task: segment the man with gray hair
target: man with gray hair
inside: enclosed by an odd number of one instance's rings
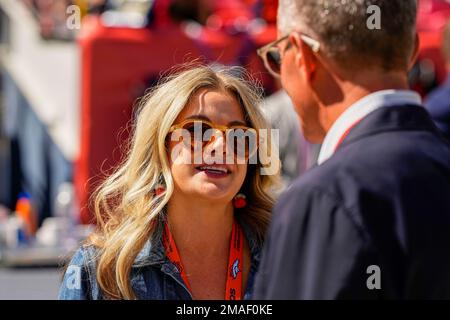
[[[303,133],[310,142],[322,143],[317,166],[296,180],[281,197],[274,209],[273,219],[266,240],[254,290],[255,299],[391,299],[450,298],[450,146],[442,136],[422,104],[420,96],[408,89],[407,75],[418,54],[418,37],[416,31],[417,0],[280,0],[278,15],[279,39],[258,50],[270,72],[281,79],[282,85],[293,101]]]

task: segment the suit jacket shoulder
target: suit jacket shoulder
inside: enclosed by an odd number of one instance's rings
[[[256,297],[265,298],[294,298],[318,299],[383,297],[394,298],[429,298],[450,297],[450,256],[442,253],[450,251],[450,146],[442,139],[425,110],[419,107],[405,106],[383,108],[372,113],[353,129],[333,156],[320,166],[314,168],[294,182],[292,186],[282,195],[274,211],[273,221],[263,256],[260,278],[257,282]],[[376,265],[382,271],[381,290],[370,291],[366,284],[368,267]]]

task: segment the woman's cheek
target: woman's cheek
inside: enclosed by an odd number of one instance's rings
[[[237,165],[237,170],[236,181],[237,179],[236,183],[239,184],[240,188],[243,184],[247,173],[247,164],[244,165],[240,164],[242,165]]]
[[[169,160],[171,164],[176,165],[188,165],[192,164],[192,154],[190,148],[186,148],[184,144],[180,142],[181,143],[174,143],[171,145],[169,157],[171,158]]]

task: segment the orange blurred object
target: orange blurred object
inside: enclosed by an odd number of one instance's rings
[[[33,207],[30,198],[27,194],[22,194],[19,198],[16,204],[16,208],[15,209],[17,216],[21,218],[25,225],[26,230],[24,230],[26,234],[27,240],[36,233],[37,229],[37,219],[36,212]]]

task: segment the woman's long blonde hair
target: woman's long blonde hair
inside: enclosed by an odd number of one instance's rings
[[[92,203],[97,221],[96,231],[89,237],[87,244],[93,245],[99,250],[96,260],[97,268],[97,281],[105,297],[115,299],[134,299],[135,295],[130,282],[130,274],[133,263],[137,255],[154,232],[154,221],[162,213],[172,194],[174,189],[165,142],[165,138],[178,115],[197,91],[202,88],[225,91],[234,95],[244,109],[248,123],[255,129],[269,128],[259,109],[261,93],[250,81],[232,74],[243,69],[230,68],[214,69],[208,66],[198,66],[169,76],[145,95],[140,105],[136,120],[133,125],[133,134],[125,159],[112,175],[106,178],[94,194]],[[240,217],[253,231],[257,237],[258,241],[262,242],[269,222],[270,214],[274,201],[271,189],[275,184],[277,176],[261,175],[260,170],[261,165],[258,160],[258,164],[250,165],[243,188],[249,203]],[[155,197],[153,189],[162,173],[166,186],[166,192]],[[271,150],[260,150],[265,153]]]

